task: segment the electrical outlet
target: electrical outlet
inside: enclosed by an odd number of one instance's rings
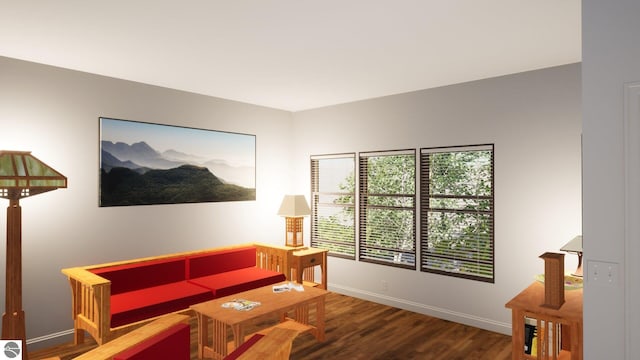
[[[385,280],[381,280],[381,285],[382,291],[388,291],[388,282]]]
[[[589,261],[587,265],[587,273],[588,277],[587,280],[590,284],[604,286],[617,286],[618,280],[618,268],[619,264],[610,262],[598,261]]]

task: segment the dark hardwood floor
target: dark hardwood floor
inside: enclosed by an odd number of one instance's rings
[[[504,335],[387,306],[331,292],[327,297],[326,308],[326,340],[320,344],[311,334],[302,334],[294,341],[290,358],[294,360],[335,359],[378,359],[382,360],[401,359],[454,360],[458,359],[471,360],[477,359],[498,360],[511,359],[511,336]],[[31,352],[29,359],[34,360],[55,356],[61,356],[62,360],[68,360],[93,348],[96,344],[89,344],[77,347],[67,343],[52,348]],[[196,350],[197,345],[195,320],[192,320],[192,334],[191,359],[197,359]],[[267,326],[268,321],[254,325],[257,328]]]

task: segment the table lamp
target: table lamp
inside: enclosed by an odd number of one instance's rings
[[[583,276],[582,261],[583,252],[582,245],[582,235],[578,235],[571,240],[559,250],[570,253],[574,253],[578,255],[578,265],[576,271],[571,275],[581,277]]]
[[[22,308],[22,281],[21,240],[21,208],[19,204],[20,199],[60,188],[67,188],[67,178],[25,151],[12,151],[0,150],[0,197],[10,201],[7,211],[7,230],[5,312],[2,317],[2,340],[22,340],[22,358],[27,360],[25,314]]]
[[[303,246],[303,217],[311,214],[311,212],[307,202],[303,195],[285,195],[277,215],[285,217],[286,224],[285,231],[285,245],[287,246],[298,247]]]

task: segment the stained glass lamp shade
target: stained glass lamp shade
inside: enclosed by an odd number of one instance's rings
[[[0,197],[8,199],[17,199],[42,193],[60,188],[67,188],[67,178],[35,157],[30,152],[20,151],[12,151],[0,150]]]
[[[19,204],[19,199],[62,188],[67,188],[67,178],[35,157],[29,152],[0,150],[0,198],[9,199],[10,203],[7,209],[7,231],[5,312],[2,317],[2,339],[11,340],[22,340],[23,359],[27,359],[25,317],[22,307],[22,276],[21,253],[21,208]]]

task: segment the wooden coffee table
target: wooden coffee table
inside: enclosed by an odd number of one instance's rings
[[[251,324],[265,318],[277,318],[282,323],[277,326],[285,326],[311,332],[318,341],[324,341],[325,298],[328,292],[319,288],[304,286],[304,291],[293,290],[286,292],[274,293],[271,285],[194,305],[190,307],[196,314],[198,322],[198,358],[210,357],[216,359],[223,359],[229,351],[240,346],[245,341],[245,325]],[[244,311],[231,308],[225,308],[221,305],[235,299],[241,299],[260,302],[260,305],[250,310]],[[315,325],[309,324],[309,305],[316,305]],[[227,343],[228,328],[232,330],[233,336],[233,345],[231,348]],[[212,345],[209,341],[209,325],[212,321],[213,325]],[[289,317],[290,311],[294,317]]]

